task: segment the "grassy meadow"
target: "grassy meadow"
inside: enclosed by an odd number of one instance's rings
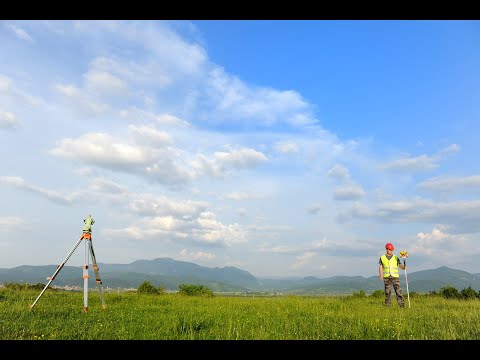
[[[104,292],[107,310],[103,310],[98,292],[89,291],[89,313],[83,313],[83,292],[72,292],[47,289],[33,309],[29,308],[41,291],[34,290],[14,290],[2,287],[0,291],[0,340],[7,340],[387,340],[394,339],[417,340],[480,340],[480,299],[447,299],[436,296],[418,295],[410,296],[411,308],[405,296],[406,308],[400,309],[393,298],[393,306],[388,308],[383,305],[384,297],[334,296],[305,297],[301,296],[250,297],[217,295],[213,297],[189,296],[172,293],[159,295],[141,294],[134,292]]]

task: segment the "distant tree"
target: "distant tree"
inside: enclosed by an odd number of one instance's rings
[[[461,296],[465,299],[474,299],[478,297],[478,295],[476,291],[469,286],[469,287],[465,289],[465,288],[460,292]]]
[[[182,284],[180,285],[179,286],[179,292],[181,295],[192,296],[198,296],[213,297],[214,295],[212,290],[206,286],[193,284]]]
[[[379,298],[383,298],[385,295],[384,290],[375,290],[374,292],[370,294],[370,297]]]
[[[454,287],[450,286],[446,285],[448,286],[445,286],[440,289],[440,293],[444,298],[451,299],[458,299],[462,298],[462,296],[458,290]]]
[[[25,283],[7,282],[3,284],[6,289],[15,290],[35,290],[40,291],[41,289],[42,291],[45,286],[45,284],[39,283],[33,284]],[[57,289],[54,289],[49,286],[48,289],[54,290],[55,291]]]
[[[157,295],[165,293],[165,289],[162,287],[161,286],[157,288],[148,281],[144,281],[139,287],[138,286],[137,293],[142,294],[155,294]]]
[[[359,292],[354,292],[353,295],[354,298],[365,298],[366,296],[366,294],[364,290],[363,289],[361,290],[357,291]]]

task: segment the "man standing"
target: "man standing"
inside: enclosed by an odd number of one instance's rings
[[[400,259],[395,255],[393,255],[394,246],[390,243],[385,244],[386,254],[381,256],[379,262],[379,271],[380,281],[384,280],[385,302],[385,306],[391,306],[391,294],[392,284],[395,292],[398,305],[403,308],[404,306],[404,302],[402,292],[400,285],[400,280],[398,268],[404,270],[405,266],[401,264]]]

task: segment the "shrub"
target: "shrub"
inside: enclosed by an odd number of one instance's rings
[[[385,294],[384,290],[375,290],[374,292],[370,294],[370,297],[378,298],[382,298],[386,295]]]
[[[448,286],[445,286],[440,289],[440,293],[444,298],[451,299],[460,299],[462,296],[459,292],[455,287],[450,286],[446,285]]]
[[[366,296],[366,294],[364,290],[359,290],[358,292],[354,292],[353,295],[354,298],[365,298]]]
[[[207,287],[202,285],[188,284],[183,284],[179,285],[179,292],[181,295],[194,296],[198,296],[213,297],[214,295],[212,290]]]
[[[42,291],[45,286],[45,284],[39,283],[35,284],[23,283],[7,282],[3,284],[6,289],[15,290],[35,290],[40,291],[41,289]],[[52,289],[49,285],[48,289],[55,290],[57,289]]]
[[[142,294],[155,294],[157,295],[162,294],[166,291],[165,290],[164,288],[160,286],[157,288],[150,283],[149,281],[145,281],[138,287],[137,292],[137,293]]]
[[[464,289],[460,292],[461,296],[465,299],[474,299],[478,296],[476,291],[469,286],[468,288]]]

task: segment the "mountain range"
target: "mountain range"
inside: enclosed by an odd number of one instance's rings
[[[351,294],[362,290],[368,294],[378,290],[383,290],[383,282],[379,281],[378,275],[369,277],[355,276],[336,276],[325,278],[319,278],[311,276],[295,279],[277,279],[257,278],[247,271],[230,266],[213,268],[201,266],[194,263],[175,260],[171,258],[158,258],[151,260],[138,260],[128,264],[114,264],[98,263],[99,272],[104,289],[137,289],[143,282],[148,281],[156,287],[160,286],[170,291],[177,291],[180,284],[197,284],[206,286],[216,292],[263,292],[291,294]],[[408,286],[410,292],[425,293],[432,291],[437,291],[444,286],[451,286],[460,291],[465,288],[471,287],[476,291],[480,291],[480,273],[472,274],[465,271],[443,266],[439,268],[408,273]],[[51,277],[57,269],[56,265],[33,266],[29,265],[24,265],[8,269],[0,268],[0,284],[10,282],[35,284],[48,282],[47,277]],[[50,286],[65,287],[83,287],[82,268],[75,266],[63,266]],[[91,267],[89,287],[96,287],[94,271]],[[401,276],[402,287],[405,293],[405,277]]]

